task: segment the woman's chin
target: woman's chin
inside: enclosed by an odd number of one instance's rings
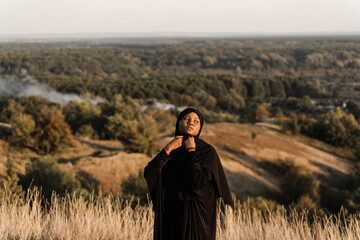
[[[196,135],[196,133],[195,135],[193,131],[185,130],[186,131],[181,131],[184,135],[189,136],[195,137]]]
[[[194,137],[195,136],[193,132],[186,132],[187,135],[190,136]]]

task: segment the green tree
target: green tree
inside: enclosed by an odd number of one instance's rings
[[[128,150],[135,152],[139,152],[144,153],[150,156],[152,155],[155,149],[155,143],[158,136],[159,130],[157,126],[156,121],[150,116],[144,115],[138,120],[127,120],[120,114],[115,114],[114,116],[110,116],[106,125],[105,126],[112,137],[117,139],[121,141],[125,145]]]
[[[34,139],[33,134],[35,130],[36,125],[34,120],[32,116],[28,114],[18,113],[20,114],[13,115],[11,118],[11,125],[15,128],[12,132],[12,141],[15,142],[21,142],[21,145],[29,147],[34,147]]]
[[[67,146],[71,146],[72,144],[70,127],[65,121],[60,109],[53,107],[42,106],[36,115],[37,119],[35,119],[36,123],[35,143],[34,146],[35,150],[41,153],[48,153],[56,151],[63,148]]]
[[[2,101],[0,115],[0,122],[3,122],[10,123],[12,117],[22,113],[24,112],[24,107],[19,103],[13,99],[6,99]]]
[[[262,105],[258,104],[254,112],[253,113],[253,121],[258,122],[264,121],[268,118],[269,114],[269,113],[264,105]]]
[[[78,133],[81,135],[89,135],[91,133],[90,137],[95,134],[93,129],[96,129],[99,134],[104,126],[103,125],[103,120],[101,116],[101,109],[99,106],[95,106],[87,101],[80,101],[82,102],[74,101],[70,101],[64,109],[65,120],[71,127],[73,133]],[[83,129],[86,128],[86,131]]]

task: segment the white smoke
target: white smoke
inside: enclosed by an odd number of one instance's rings
[[[66,106],[70,101],[74,100],[81,101],[88,101],[95,105],[98,103],[104,101],[100,98],[87,98],[81,97],[76,94],[70,93],[61,93],[55,90],[50,88],[46,85],[39,82],[30,76],[28,76],[22,80],[12,80],[14,79],[9,80],[0,78],[0,97],[25,96],[38,95],[48,99],[52,102],[56,102]]]
[[[154,102],[150,104],[140,105],[140,107],[142,111],[146,111],[149,107],[154,107],[161,110],[175,110],[179,112],[183,111],[186,107],[187,106],[176,107],[175,105],[167,103],[163,103],[155,101],[156,102]]]

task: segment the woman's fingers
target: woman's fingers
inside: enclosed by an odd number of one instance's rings
[[[194,138],[195,137],[189,136],[184,142],[186,149],[191,148],[195,148],[196,146]]]
[[[165,146],[165,150],[167,154],[170,154],[171,151],[178,148],[182,145],[183,137],[181,136],[177,136],[173,139]]]
[[[182,145],[183,137],[184,136],[178,136],[174,138],[170,143],[173,147],[175,149],[181,146]]]

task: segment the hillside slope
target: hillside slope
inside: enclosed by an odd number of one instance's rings
[[[350,171],[353,164],[346,156],[346,150],[332,147],[316,140],[301,136],[294,136],[281,133],[276,129],[276,125],[268,125],[263,123],[259,125],[227,123],[205,124],[201,137],[216,148],[225,170],[231,190],[240,198],[253,197],[260,195],[270,197],[275,196],[280,192],[279,188],[282,176],[279,172],[278,165],[281,160],[292,159],[296,164],[304,167],[314,172],[321,181],[330,186],[336,186]],[[109,141],[74,139],[75,147],[54,156],[62,166],[74,173],[81,182],[89,187],[106,192],[116,193],[121,190],[121,182],[130,175],[136,175],[144,168],[151,158],[143,154],[137,153],[127,153],[119,141]],[[37,157],[34,153],[22,150],[7,155],[20,164],[20,172],[25,172],[25,163]],[[6,170],[5,166],[6,156],[2,153],[8,146],[3,142],[0,147],[0,174],[4,175]],[[173,138],[173,136],[163,136],[158,141],[159,150]]]
[[[304,167],[314,172],[320,180],[328,184],[335,184],[350,172],[352,164],[345,156],[338,154],[339,150],[315,140],[302,136],[287,135],[280,132],[273,126],[244,124],[224,123],[206,124],[202,133],[202,138],[216,148],[225,170],[231,190],[240,198],[259,195],[270,196],[279,193],[279,187],[281,179],[277,167],[280,160],[293,159],[296,164]],[[94,186],[101,186],[112,192],[119,192],[122,180],[131,174],[136,174],[143,169],[151,158],[145,155],[121,151],[121,144],[111,141],[82,141],[75,152],[62,157],[62,163],[70,170],[76,173],[80,179],[92,182]],[[172,139],[172,136],[165,136],[159,140],[159,146],[163,146]]]
[[[302,166],[315,173],[320,180],[327,184],[335,184],[349,173],[352,164],[346,157],[338,155],[335,151],[337,150],[318,141],[301,136],[286,135],[279,132],[275,129],[269,128],[265,125],[261,126],[257,126],[246,124],[236,124],[220,123],[222,124],[207,125],[202,138],[215,146],[221,159],[227,175],[231,190],[239,197],[263,195],[272,195],[279,191],[279,185],[282,177],[276,169],[280,160],[291,159],[298,165]]]

